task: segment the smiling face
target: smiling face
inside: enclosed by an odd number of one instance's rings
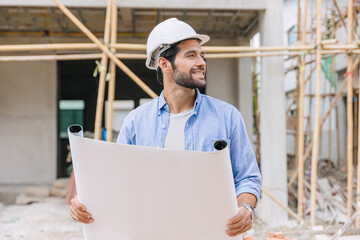
[[[176,56],[174,64],[172,68],[172,76],[176,84],[177,84],[183,87],[192,89],[199,88],[205,88],[207,83],[206,78],[206,63],[204,57],[204,53],[198,41],[192,39],[181,42],[178,46],[179,50]]]

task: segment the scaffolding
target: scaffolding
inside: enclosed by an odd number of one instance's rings
[[[331,112],[336,111],[336,124],[338,124],[337,104],[340,97],[344,95],[344,91],[346,87],[347,109],[347,187],[346,198],[347,218],[352,221],[357,218],[356,223],[356,228],[360,228],[360,222],[356,214],[359,214],[360,174],[360,154],[354,151],[354,144],[357,151],[360,144],[360,133],[356,132],[357,140],[353,136],[354,128],[359,132],[360,120],[358,114],[360,110],[360,105],[357,100],[354,109],[353,104],[354,91],[358,92],[359,86],[354,86],[354,77],[359,68],[360,41],[357,36],[359,3],[354,4],[354,0],[349,0],[346,13],[342,12],[336,1],[332,0],[330,8],[331,16],[322,13],[322,0],[316,0],[316,14],[311,10],[309,15],[308,5],[312,6],[312,0],[302,0],[303,4],[298,0],[298,24],[297,39],[299,44],[295,46],[250,47],[238,46],[213,46],[203,47],[208,59],[234,58],[249,58],[277,56],[286,56],[290,59],[296,59],[297,67],[285,71],[297,71],[297,85],[293,100],[286,111],[287,116],[291,109],[295,107],[296,125],[296,151],[295,158],[296,170],[289,180],[288,185],[289,189],[297,182],[297,213],[277,200],[267,189],[262,188],[262,192],[266,194],[283,208],[301,224],[314,226],[316,222],[316,213],[318,160],[321,137],[321,130],[327,120],[332,121]],[[29,51],[33,52],[45,50],[101,50],[101,53],[47,55],[0,56],[0,62],[5,61],[71,60],[94,59],[101,59],[99,70],[100,74],[94,132],[94,139],[100,139],[101,131],[106,79],[109,78],[109,87],[108,100],[110,104],[114,101],[115,68],[118,67],[152,98],[158,97],[148,86],[125,65],[120,59],[146,59],[146,46],[142,44],[117,43],[117,12],[116,0],[108,0],[105,23],[104,40],[100,41],[73,13],[58,0],[53,0],[58,7],[70,21],[74,24],[90,39],[92,43],[67,43],[45,44],[9,45],[0,45],[0,52],[9,52]],[[335,93],[334,89],[337,83],[334,64],[335,55],[347,54],[347,67],[344,80]],[[258,154],[260,148],[259,115],[257,104],[257,77],[254,73],[254,112],[257,140],[256,151]],[[310,108],[313,97],[315,104],[315,114],[306,118],[304,114],[304,98],[309,98]],[[107,141],[112,141],[112,108],[109,108],[106,125],[107,133]],[[310,220],[306,220],[304,189],[310,188]],[[347,40],[345,44],[340,43],[336,38],[336,31],[342,27],[346,28]],[[311,180],[309,184],[304,178],[304,164],[311,157]],[[321,72],[324,72],[325,79],[331,86],[328,93],[321,95]],[[322,98],[329,98],[331,101],[325,114],[321,116],[320,102]],[[305,89],[308,84],[311,90],[312,76],[315,72],[315,82],[316,90],[314,95],[305,95]],[[354,154],[357,158],[357,183],[355,195],[353,191]],[[136,53],[117,53],[118,50],[132,51]],[[332,167],[331,158],[329,153],[328,166]],[[339,149],[339,135],[337,131],[337,149]],[[309,57],[315,56],[314,60],[306,62]],[[331,148],[331,134],[329,134],[329,148]],[[307,130],[304,129],[304,121],[307,121]],[[313,119],[314,129],[311,129],[311,119]],[[306,22],[311,14],[311,22]],[[353,114],[353,108],[355,112],[355,122]],[[356,206],[354,202],[354,194],[356,198]],[[309,37],[313,38],[310,44]],[[354,204],[356,207],[354,215]]]

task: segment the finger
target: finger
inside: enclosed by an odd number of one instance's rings
[[[238,214],[229,220],[229,224],[233,224],[239,222],[243,217],[243,215],[239,210]]]
[[[75,212],[70,208],[70,214],[73,219],[78,222],[82,222],[81,221]]]
[[[91,218],[83,217],[81,214],[80,216],[73,207],[70,207],[71,217],[72,215],[73,219],[79,222],[85,223],[89,223],[93,222],[93,219]]]
[[[76,214],[84,218],[86,218],[90,219],[91,217],[91,216],[88,212],[84,211],[81,210],[73,206],[71,206],[71,208],[75,213],[76,211]]]
[[[73,210],[70,210],[70,215],[72,218],[73,219],[76,221],[79,221],[78,217],[74,215],[75,214],[71,211]]]
[[[240,218],[238,222],[232,223],[230,223],[226,226],[230,229],[234,229],[246,224],[251,223],[252,219],[251,221],[251,216],[249,212],[245,212],[245,214],[244,215],[240,215]]]
[[[79,203],[78,198],[77,200],[77,196],[75,196],[71,201],[71,206],[73,209],[73,211],[76,211],[78,215],[79,215],[85,218],[91,218],[91,215],[87,212],[85,210],[85,206]]]
[[[83,211],[86,211],[86,207],[82,204],[79,202],[77,194],[72,200],[71,198],[71,205],[74,206],[74,207],[79,209]]]
[[[249,211],[245,209],[243,207],[239,208],[239,211],[237,215],[229,220],[229,224],[234,224],[240,221],[244,218],[246,219],[251,216],[250,215]]]
[[[245,232],[249,230],[250,228],[251,230],[251,225],[253,224],[248,224],[244,225],[244,226],[237,229],[229,230],[226,231],[226,233],[229,237],[233,237]]]
[[[228,224],[227,226],[228,230],[236,229],[242,226],[246,225],[247,221],[247,219],[245,218],[243,218],[237,222],[232,224]]]

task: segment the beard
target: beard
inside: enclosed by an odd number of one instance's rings
[[[204,70],[204,68],[195,68],[191,69],[189,73],[187,73],[180,71],[175,67],[177,66],[173,66],[173,73],[172,75],[175,82],[177,84],[183,87],[191,89],[195,89],[197,88],[201,89],[205,88],[207,84],[206,75],[206,70],[203,79],[194,79],[192,76],[192,72],[198,70]]]

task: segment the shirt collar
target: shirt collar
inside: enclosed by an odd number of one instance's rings
[[[196,97],[194,105],[194,114],[197,115],[200,104],[201,103],[202,95],[199,90],[199,89],[196,88]],[[166,109],[168,111],[167,103],[165,99],[162,91],[159,97],[158,108],[158,115],[160,115],[161,109]]]
[[[159,113],[160,115],[160,110],[165,106],[167,105],[166,101],[164,97],[163,91],[162,91],[159,97],[158,107]]]

